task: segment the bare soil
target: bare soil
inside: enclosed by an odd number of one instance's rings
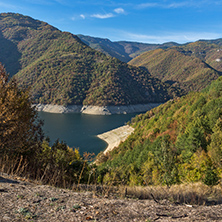
[[[112,222],[137,221],[135,222],[144,221],[190,221],[222,221],[222,204],[207,206],[193,206],[189,205],[172,203],[167,200],[158,201],[158,203],[153,200],[138,200],[134,199],[117,197],[113,195],[105,197],[93,192],[75,192],[71,190],[57,188],[45,185],[40,185],[32,183],[13,177],[4,174],[0,176],[0,222],[10,221],[42,221],[51,222],[64,221],[68,222],[73,221],[107,221]]]

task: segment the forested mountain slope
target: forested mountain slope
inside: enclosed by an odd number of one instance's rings
[[[163,102],[175,96],[182,95],[179,91],[162,82],[156,78],[151,76],[149,72],[126,64],[115,58],[109,57],[102,53],[92,49],[85,44],[76,36],[70,33],[62,32],[46,23],[19,14],[9,13],[1,13],[0,18],[0,60],[11,75],[15,75],[21,87],[29,88],[35,103],[66,105],[73,104],[102,105],[123,105],[156,102]]]
[[[216,80],[221,74],[222,66],[222,47],[218,45],[199,41],[182,46],[176,46],[165,50],[161,49],[158,49],[144,53],[130,61],[129,64],[146,68],[153,76],[170,83],[175,86],[176,85],[182,88],[187,92],[192,91],[198,91],[209,85],[212,80]]]
[[[209,65],[214,69],[220,72],[222,71],[222,41],[221,39],[217,39],[215,40],[203,40],[191,43],[183,46],[175,47],[175,49],[181,52],[186,55],[194,56],[200,59],[205,62]]]
[[[106,181],[113,180],[114,174],[116,183],[148,185],[149,184],[169,184],[192,182],[202,181],[209,185],[216,184],[222,176],[222,77],[221,77],[201,92],[192,92],[183,97],[172,100],[153,109],[144,114],[138,115],[132,120],[131,124],[135,129],[134,133],[122,144],[107,156],[99,160],[104,162],[100,165],[100,179]]]
[[[159,48],[166,49],[173,46],[179,46],[179,44],[174,42],[170,42],[161,44],[154,44],[135,42],[121,41],[117,41],[113,42],[108,39],[99,38],[95,37],[81,35],[77,35],[81,40],[92,48],[102,52],[113,57],[115,57],[124,62],[128,62],[132,59],[141,54],[147,51],[153,50]]]

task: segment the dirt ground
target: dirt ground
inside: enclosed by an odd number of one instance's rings
[[[4,174],[5,175],[0,175],[0,222],[11,221],[40,221],[51,222],[92,221],[126,222],[133,221],[139,222],[140,221],[146,222],[151,221],[203,221],[222,221],[222,205],[202,206],[181,205],[172,203],[166,200],[163,200],[158,203],[153,200],[139,200],[127,198],[118,198],[114,196],[110,196],[106,197],[94,194],[93,192],[75,192],[70,190],[62,189],[44,185],[38,185],[30,182],[22,181]]]

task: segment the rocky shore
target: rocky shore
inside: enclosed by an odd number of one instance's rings
[[[47,112],[52,113],[82,113],[92,115],[103,115],[120,114],[124,114],[140,112],[145,112],[161,104],[159,103],[151,103],[147,104],[141,104],[125,106],[101,106],[79,105],[75,105],[63,106],[59,105],[43,104],[35,104],[36,110],[39,111]]]
[[[102,134],[96,136],[98,137],[106,142],[108,145],[104,153],[106,156],[107,152],[111,151],[116,147],[118,147],[120,143],[125,141],[130,134],[134,131],[134,128],[130,126],[126,125],[121,127],[120,127],[110,131],[106,132]]]

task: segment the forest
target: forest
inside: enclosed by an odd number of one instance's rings
[[[222,112],[222,77],[217,80],[200,92],[192,92],[183,97],[171,100],[143,114],[136,116],[129,124],[135,128],[134,133],[116,149],[107,156],[100,155],[100,164],[98,168],[100,173],[99,180],[102,182],[112,180],[114,175],[116,182],[131,185],[168,185],[184,183],[192,183],[201,181],[208,185],[214,185],[218,183],[221,178],[222,172],[222,120],[221,116]]]

